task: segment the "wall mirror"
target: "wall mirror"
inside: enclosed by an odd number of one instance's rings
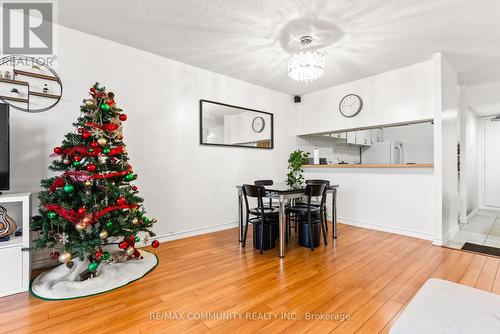
[[[200,144],[207,145],[230,146],[269,149],[274,148],[273,125],[273,114],[261,111],[236,106],[205,100],[200,100]]]

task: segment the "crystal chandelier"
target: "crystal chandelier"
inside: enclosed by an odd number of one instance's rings
[[[323,54],[317,51],[308,51],[302,52],[302,51],[291,56],[288,61],[288,75],[293,79],[300,82],[309,83],[317,79],[325,73],[325,62]],[[306,46],[312,43],[312,36],[303,36],[300,40],[302,46]]]

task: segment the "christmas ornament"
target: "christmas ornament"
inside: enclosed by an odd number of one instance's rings
[[[71,160],[70,160],[66,158],[62,160],[63,164],[68,165],[71,163]]]
[[[160,244],[158,240],[154,240],[151,245],[153,248],[158,248]]]
[[[60,147],[55,147],[53,151],[55,152],[53,153],[60,154],[62,152],[62,148]]]
[[[92,172],[96,170],[96,165],[92,164],[88,164],[86,167],[86,169],[87,171]]]
[[[140,242],[140,237],[138,236],[136,236],[134,240],[136,241],[134,242]]]
[[[56,259],[57,261],[60,255],[60,253],[55,251],[51,253],[50,254],[50,258],[55,261]]]
[[[89,153],[93,153],[94,151],[94,150],[91,146],[88,150]]]
[[[74,186],[70,184],[66,184],[63,188],[64,192],[69,193],[73,192],[74,190]]]
[[[79,161],[73,161],[72,165],[75,167],[77,167],[81,165],[81,162]]]
[[[104,240],[105,239],[108,237],[108,232],[106,230],[102,230],[99,234],[100,239]]]
[[[84,182],[84,186],[88,187],[92,186],[92,181],[87,180],[87,181]]]
[[[124,205],[126,203],[126,199],[124,197],[120,197],[116,200],[116,204],[119,205]]]
[[[134,225],[137,225],[139,222],[140,221],[136,218],[135,217],[132,221],[133,226]]]
[[[102,257],[103,253],[101,250],[97,250],[94,255],[95,255],[96,260],[97,259],[100,259]]]
[[[64,252],[64,253],[60,255],[58,259],[59,261],[59,262],[63,263],[67,263],[68,262],[72,259],[72,255],[68,252]]]
[[[85,230],[87,226],[88,225],[82,222],[78,223],[75,226],[76,230],[81,231]]]
[[[74,161],[81,161],[82,159],[82,157],[77,155],[76,154],[73,158]]]
[[[93,142],[90,144],[93,149],[94,147],[94,149],[98,147],[99,145],[97,142]]]
[[[108,221],[106,224],[106,227],[109,229],[111,229],[113,226],[114,225],[112,221]]]
[[[104,103],[102,104],[101,104],[100,108],[104,111],[109,111],[110,108],[108,104]]]
[[[87,107],[91,108],[95,107],[95,102],[93,100],[89,99],[86,99],[88,100],[84,100],[86,101],[84,102]]]
[[[107,143],[107,139],[106,139],[102,137],[98,139],[97,142],[100,146],[105,146]]]
[[[89,90],[91,91],[89,92],[95,93],[96,91],[97,90],[93,87],[92,86]]]
[[[47,215],[49,219],[53,219],[57,217],[57,214],[55,212],[51,211],[50,213],[49,211]]]
[[[102,260],[106,261],[110,259],[110,253],[108,252],[104,252],[101,258]]]
[[[60,234],[55,235],[58,242],[64,245],[68,243],[69,241],[69,235],[66,233],[64,232]]]
[[[110,154],[110,151],[112,151],[108,148],[106,148],[102,150],[103,154],[107,154],[106,155]]]
[[[136,175],[132,173],[129,173],[124,176],[126,177],[124,177],[127,182],[134,181],[132,180],[136,179]]]
[[[90,224],[92,222],[91,218],[87,217],[84,217],[82,220],[83,223],[86,224]]]
[[[99,265],[99,263],[97,262],[92,262],[88,265],[88,269],[91,273],[92,272],[96,271]]]
[[[111,123],[110,123],[103,125],[104,129],[108,131],[108,132],[112,132],[117,130],[119,127],[119,125]]]
[[[137,191],[138,187],[134,185],[133,187],[132,185],[132,190],[135,191]]]
[[[125,249],[128,247],[128,243],[125,241],[123,241],[119,243],[119,248],[124,250]]]
[[[78,208],[77,212],[81,215],[82,215],[86,212],[86,208],[85,207],[82,207]]]
[[[130,246],[128,248],[127,247],[125,251],[126,253],[126,254],[130,256],[134,254],[135,250],[135,248]]]
[[[82,133],[82,137],[85,139],[87,139],[91,137],[91,133],[86,131]]]
[[[126,114],[120,114],[119,119],[122,121],[126,121],[128,117],[127,116]]]

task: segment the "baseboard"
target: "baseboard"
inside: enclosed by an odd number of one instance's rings
[[[157,240],[161,243],[174,240],[200,235],[204,234],[223,230],[233,228],[238,226],[238,222],[230,222],[232,223],[227,223],[215,225],[193,229],[170,233],[165,235],[158,235],[153,238],[146,244],[141,241],[135,245],[139,248],[141,247],[150,246],[152,240]],[[46,268],[47,267],[54,266],[54,261],[47,257],[36,259],[32,259],[31,264],[31,268],[34,269]]]
[[[434,236],[431,234],[413,230],[395,227],[377,224],[372,223],[363,221],[355,220],[342,217],[338,217],[338,219],[341,223],[354,226],[380,231],[392,233],[411,237],[428,240],[433,240]]]
[[[480,208],[475,208],[477,209],[472,210],[470,214],[469,215],[468,214],[466,218],[466,222],[467,224],[470,220],[479,209]]]
[[[443,239],[446,241],[450,240],[450,237],[459,232],[459,226],[457,222],[447,233],[446,232]]]

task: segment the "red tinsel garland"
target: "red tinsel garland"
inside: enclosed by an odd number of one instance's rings
[[[94,224],[96,221],[107,213],[111,211],[122,209],[133,209],[138,207],[138,205],[134,204],[113,205],[105,208],[105,209],[89,214],[80,214],[76,211],[71,209],[71,210],[66,209],[58,205],[48,203],[44,205],[46,210],[55,212],[55,213],[74,224],[76,224],[81,221],[85,217],[89,217],[91,220],[90,224]]]
[[[81,156],[89,156],[96,157],[100,155],[104,149],[100,148],[94,148],[92,152],[88,152],[91,147],[85,146],[73,146],[75,147],[64,149],[63,151],[62,149],[60,153],[54,153],[49,156],[53,157],[59,155],[68,155],[72,156],[77,154]],[[110,149],[109,153],[105,155],[112,156],[117,155],[123,153],[124,146],[117,146],[115,147]]]

